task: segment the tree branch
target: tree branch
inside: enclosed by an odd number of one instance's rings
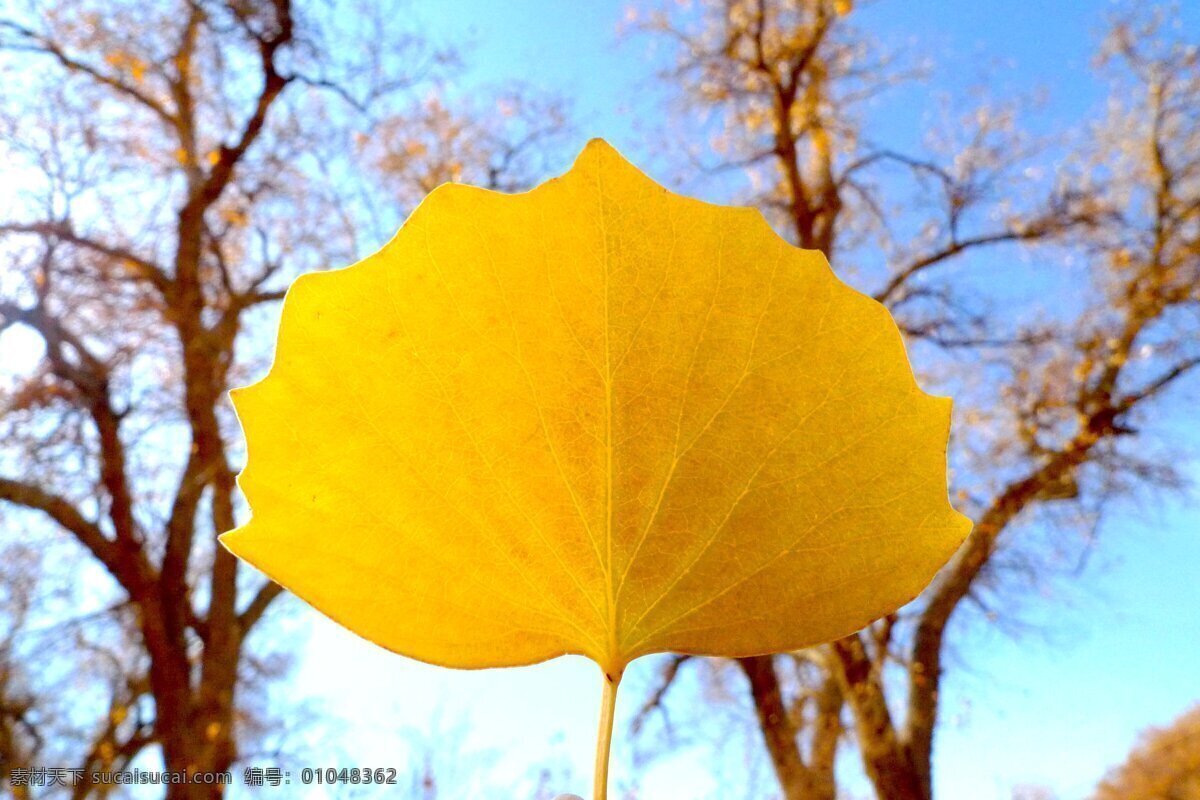
[[[243,639],[263,616],[273,601],[283,593],[283,587],[273,581],[267,581],[256,593],[251,601],[238,617],[239,628]]]
[[[681,666],[694,657],[686,655],[671,655],[662,668],[654,690],[635,715],[631,725],[631,732],[636,736],[642,729],[652,713],[657,710],[662,711],[665,720],[664,702],[667,694],[675,682]]]
[[[1035,229],[998,231],[952,241],[943,247],[918,258],[896,271],[884,286],[872,295],[878,302],[886,304],[895,299],[895,295],[917,274],[931,267],[948,260],[970,249],[1002,243],[1033,240],[1040,237],[1042,233]]]
[[[0,49],[10,49],[46,55],[50,56],[70,72],[84,75],[107,87],[116,91],[152,112],[163,121],[173,127],[177,126],[177,119],[160,103],[151,96],[115,77],[102,73],[96,68],[67,53],[60,45],[29,28],[11,20],[0,20],[0,30],[6,29],[15,33],[30,44],[0,44]]]
[[[75,232],[68,220],[61,221],[45,221],[29,223],[12,223],[0,225],[0,234],[27,234],[56,239],[120,262],[127,267],[135,267],[137,276],[146,279],[164,294],[169,290],[170,280],[158,265],[126,248],[105,243]]]
[[[131,596],[139,596],[143,591],[149,578],[137,564],[131,563],[122,557],[115,541],[106,537],[98,525],[85,517],[69,500],[32,484],[13,479],[0,477],[0,501],[6,501],[30,510],[41,512],[77,539],[106,569],[124,590]]]

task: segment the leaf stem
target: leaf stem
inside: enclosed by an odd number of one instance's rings
[[[608,775],[617,691],[621,678],[621,673],[603,672],[603,686],[599,725],[597,740],[594,779],[593,800],[607,800]]]

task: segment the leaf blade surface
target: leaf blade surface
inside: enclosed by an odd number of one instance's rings
[[[603,142],[593,141],[566,175],[525,194],[509,196],[459,185],[436,189],[382,251],[347,269],[300,277],[285,300],[276,360],[267,378],[233,397],[248,439],[249,463],[239,480],[254,513],[248,524],[222,537],[223,544],[334,619],[383,647],[433,663],[466,668],[529,664],[569,652],[586,655],[617,674],[639,655],[661,651],[738,656],[787,650],[845,635],[915,597],[963,539],[970,525],[946,500],[945,454],[950,402],[923,394],[913,378],[897,328],[883,307],[839,282],[820,254],[788,246],[755,211],[710,205],[672,194],[648,179]]]

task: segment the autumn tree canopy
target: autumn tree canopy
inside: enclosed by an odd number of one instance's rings
[[[1116,766],[1102,781],[1093,796],[1094,800],[1193,800],[1200,797],[1200,705],[1186,711],[1168,725],[1149,729],[1141,735],[1139,742],[1123,764]]]
[[[267,636],[246,645],[281,589],[250,575],[214,539],[234,525],[240,505],[234,482],[243,450],[225,393],[261,369],[265,347],[252,335],[293,276],[302,271],[343,264],[373,244],[370,210],[465,170],[487,169],[497,185],[519,186],[528,146],[562,129],[563,117],[546,115],[526,131],[516,113],[490,118],[484,97],[460,112],[426,99],[457,68],[455,55],[407,29],[394,8],[365,5],[352,15],[287,0],[15,5],[0,18],[0,70],[8,87],[0,104],[0,149],[16,185],[0,216],[0,247],[6,263],[0,285],[0,331],[17,330],[33,351],[32,369],[8,375],[0,399],[0,511],[3,515],[5,625],[0,653],[0,753],[6,766],[56,764],[120,770],[150,750],[172,771],[220,772],[256,746],[280,746],[258,691],[286,670],[286,645]],[[377,153],[409,141],[420,143],[421,157],[398,164]],[[174,785],[170,797],[217,796],[219,786]],[[536,100],[513,88],[494,99],[517,109]],[[70,791],[79,798],[100,790],[85,780]]]
[[[704,118],[714,130],[707,148],[691,148],[692,161],[723,175],[738,170],[748,177],[746,195],[800,245],[828,252],[835,267],[894,313],[925,369],[927,383],[955,396],[959,423],[951,453],[955,496],[977,526],[928,591],[908,608],[828,647],[740,661],[783,795],[791,799],[836,797],[836,757],[843,742],[851,746],[880,799],[927,800],[932,796],[933,757],[946,655],[973,607],[1002,621],[1013,588],[1047,575],[1059,548],[1080,550],[1068,537],[1095,524],[1100,508],[1136,488],[1178,486],[1173,458],[1154,434],[1156,417],[1175,407],[1168,398],[1200,365],[1198,304],[1200,279],[1200,161],[1195,121],[1200,113],[1200,65],[1195,44],[1174,37],[1161,13],[1114,19],[1097,58],[1098,75],[1112,86],[1108,115],[1086,123],[1086,133],[1057,145],[1071,148],[1047,182],[1028,180],[1039,149],[1021,130],[1013,109],[987,105],[956,119],[952,130],[932,132],[919,153],[896,149],[886,128],[869,126],[865,103],[915,76],[856,26],[853,3],[828,1],[718,0],[634,17],[634,32],[673,49],[677,61],[663,75],[685,119]],[[978,294],[982,285],[962,277],[1004,261],[1011,272],[992,281],[1044,281],[1064,248],[1074,258],[1073,295],[1053,313],[1038,318]],[[673,658],[645,714],[658,707],[682,665]],[[1014,247],[1024,247],[1039,268],[1021,271],[1013,263]]]

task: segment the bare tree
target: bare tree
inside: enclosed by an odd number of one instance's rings
[[[709,151],[692,154],[715,171],[747,173],[753,201],[801,247],[823,250],[837,268],[890,309],[929,368],[925,383],[956,394],[959,425],[952,457],[956,503],[977,522],[965,545],[912,606],[836,643],[800,653],[740,660],[769,755],[785,797],[833,799],[837,792],[833,762],[846,728],[879,798],[925,800],[932,796],[933,747],[946,654],[965,609],[976,605],[1003,618],[989,597],[1008,584],[1006,567],[1036,576],[1048,569],[1046,553],[1021,546],[1041,529],[1073,530],[1104,502],[1138,485],[1177,485],[1170,458],[1154,445],[1151,408],[1164,409],[1162,397],[1200,364],[1197,286],[1200,278],[1200,72],[1195,44],[1169,41],[1156,21],[1117,21],[1104,50],[1114,84],[1111,115],[1094,126],[1049,185],[1028,178],[1037,150],[1018,130],[1011,110],[984,108],[956,122],[954,132],[914,155],[888,146],[886,132],[866,127],[860,104],[914,74],[853,26],[849,0],[710,0],[694,11],[661,11],[635,23],[638,29],[674,46],[677,63],[664,77],[677,87],[680,107],[716,127]],[[987,262],[976,256],[999,247],[1038,244],[1067,248],[1084,268],[1068,275],[1078,283],[1063,307],[1037,317],[1019,311],[990,315],[979,282],[961,279]],[[667,684],[680,670],[676,661],[663,674]],[[1035,272],[1003,280],[1041,280]]]
[[[284,672],[287,664],[265,639],[247,644],[281,589],[253,578],[214,540],[240,516],[234,477],[242,456],[237,428],[224,393],[258,371],[266,355],[260,325],[292,276],[303,270],[344,264],[362,253],[357,233],[368,205],[380,203],[379,185],[364,177],[360,149],[378,134],[389,141],[410,126],[432,147],[451,141],[467,159],[489,159],[498,182],[512,179],[524,146],[497,127],[483,128],[460,111],[458,128],[417,102],[424,92],[438,91],[455,59],[403,28],[405,15],[373,3],[346,14],[289,0],[184,0],[163,4],[31,1],[0,18],[0,149],[16,191],[0,215],[0,350],[32,347],[31,369],[0,371],[0,503],[5,541],[11,544],[38,532],[41,588],[20,587],[5,594],[5,626],[0,633],[0,744],[7,763],[26,763],[35,755],[85,769],[85,778],[68,791],[78,797],[107,793],[87,780],[93,769],[119,770],[144,754],[159,754],[166,769],[191,774],[229,771],[243,745],[265,730],[255,690]],[[165,792],[172,798],[217,797],[219,785],[173,784]],[[55,713],[55,675],[73,678],[70,714]],[[426,173],[442,168],[440,150],[425,163]],[[53,629],[52,648],[36,639]]]

